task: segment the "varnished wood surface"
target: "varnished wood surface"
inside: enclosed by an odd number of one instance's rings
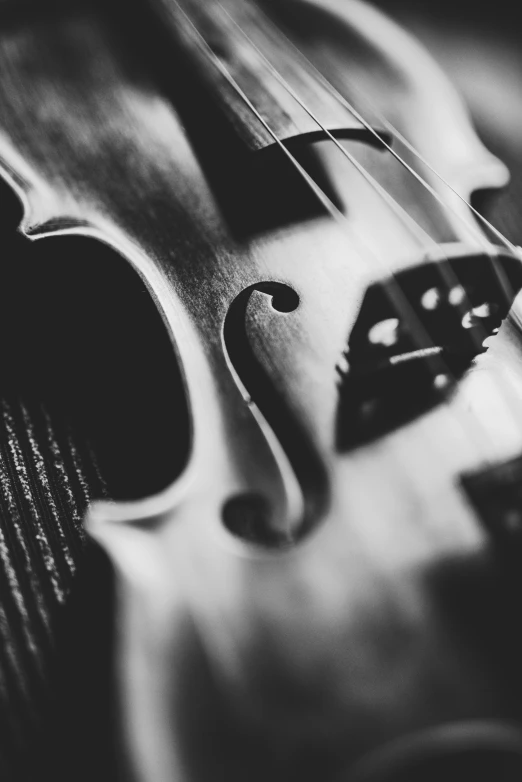
[[[192,441],[187,470],[168,491],[138,503],[94,507],[88,528],[112,557],[119,586],[117,610],[119,707],[127,755],[138,779],[295,778],[339,774],[368,751],[420,728],[470,719],[520,719],[518,668],[504,580],[489,562],[485,535],[458,482],[461,473],[520,453],[520,353],[517,331],[507,326],[449,403],[393,433],[341,457],[335,448],[336,367],[367,284],[383,274],[376,257],[395,270],[419,262],[419,244],[382,207],[380,200],[324,145],[316,155],[351,219],[348,233],[324,215],[246,237],[238,237],[228,223],[170,95],[145,68],[138,68],[124,38],[103,17],[71,11],[55,20],[5,31],[2,39],[4,124],[0,152],[6,176],[24,199],[23,231],[33,237],[69,232],[91,235],[115,247],[141,275],[161,312],[183,372],[192,421]],[[296,541],[303,522],[315,532],[290,551],[270,552],[234,538],[223,526],[222,509],[229,500],[247,493],[267,500],[261,520],[277,540]],[[226,337],[225,322],[239,295],[252,289],[236,325],[280,402],[274,409],[242,373],[234,337]],[[466,243],[469,234],[437,207],[424,211],[401,186],[399,196],[415,202],[434,243]],[[475,139],[473,149],[492,177],[483,184],[498,184],[498,164]],[[294,452],[282,453],[265,422],[282,444],[290,429],[298,438]],[[286,307],[273,292],[294,289],[300,300]],[[363,161],[386,179],[387,171],[364,147]],[[469,139],[472,130],[464,121],[455,128]],[[361,234],[371,249],[365,255],[355,238]],[[477,594],[484,610],[476,612]]]
[[[4,779],[31,778],[37,757],[44,758],[42,715],[50,712],[54,697],[51,687],[50,670],[56,651],[55,647],[58,617],[65,604],[83,548],[82,517],[93,492],[99,496],[102,490],[100,479],[93,470],[90,453],[85,454],[79,440],[70,447],[63,433],[58,434],[54,431],[47,411],[37,402],[23,404],[16,398],[2,400],[1,462],[1,519],[0,538],[2,562],[1,656],[2,774]],[[29,759],[25,756],[30,746],[34,755]]]

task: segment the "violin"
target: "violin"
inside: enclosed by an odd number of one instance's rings
[[[6,601],[1,613],[3,702],[26,704],[8,723],[5,779],[31,779],[21,725],[36,703],[55,703],[46,674],[85,545],[93,554],[89,583],[107,609],[112,645],[104,653],[110,702],[72,742],[63,777],[173,782],[250,779],[391,782],[434,779],[519,780],[522,772],[521,679],[516,607],[522,523],[522,335],[517,296],[522,286],[521,249],[478,210],[471,198],[508,184],[508,167],[480,140],[456,88],[418,41],[378,9],[358,0],[153,0],[127,3],[2,6],[0,172],[5,184],[5,264],[2,304],[6,381],[0,448],[1,575]],[[98,718],[115,765],[94,759]],[[95,653],[80,666],[69,658],[75,677],[92,685]],[[50,754],[57,767],[64,738],[57,733]],[[72,684],[67,709],[83,710]],[[62,707],[60,731],[77,716]],[[102,631],[96,614],[87,635]]]

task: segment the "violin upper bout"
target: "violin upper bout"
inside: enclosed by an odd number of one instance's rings
[[[507,167],[483,145],[475,130],[463,101],[450,80],[424,47],[407,32],[379,10],[360,0],[288,0],[276,3],[271,0],[262,0],[282,21],[290,36],[331,83],[337,92],[374,126],[380,127],[384,117],[386,130],[397,130],[420,152],[433,171],[423,171],[425,179],[441,182],[435,171],[466,200],[474,190],[504,187],[510,179]],[[396,137],[393,145],[408,161],[411,157]]]

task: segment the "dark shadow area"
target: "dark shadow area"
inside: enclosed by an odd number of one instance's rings
[[[415,16],[424,18],[433,22],[442,22],[450,28],[457,24],[462,24],[469,30],[482,29],[501,34],[507,37],[516,36],[520,17],[518,4],[512,0],[501,0],[493,7],[486,3],[478,3],[474,0],[439,0],[420,3],[416,0],[372,0],[373,4],[392,16],[397,16],[406,20]]]
[[[247,692],[239,685],[231,687],[227,676],[212,664],[212,649],[206,648],[196,628],[188,616],[183,629],[183,652],[178,670],[178,680],[181,685],[173,702],[179,726],[177,745],[190,778],[202,782],[263,782],[283,779],[287,782],[307,782],[333,779],[335,768],[353,752],[349,734],[341,749],[335,735],[319,730],[315,735],[300,736],[290,722],[284,723],[273,709],[272,697],[279,699],[283,710],[287,704],[286,698],[292,700],[299,696],[269,657],[265,660],[261,647],[251,651],[250,684],[256,696],[256,704],[249,701]],[[302,693],[302,708],[310,708],[307,691]],[[265,693],[256,678],[259,674],[270,692]]]
[[[217,111],[206,100],[200,105],[191,98],[189,111],[183,110],[183,100],[177,100],[194,149],[221,211],[233,235],[240,240],[325,215],[327,212],[316,192],[322,193],[341,212],[343,206],[321,162],[315,153],[314,144],[296,141],[285,146],[289,155],[277,144],[254,153],[243,148]],[[313,187],[301,169],[313,180]]]
[[[147,70],[179,114],[196,155],[222,214],[232,234],[240,239],[270,231],[325,214],[325,207],[299,168],[303,167],[315,184],[338,209],[342,209],[342,204],[310,140],[299,138],[289,140],[285,147],[274,138],[274,144],[256,152],[250,151],[224,107],[224,103],[209,87],[190,59],[177,50],[166,26],[160,22],[150,6],[143,4],[121,7],[121,0],[116,0],[108,10],[114,33],[122,46],[135,56],[138,51],[142,70]],[[126,17],[127,26],[122,36],[121,13]],[[357,133],[350,131],[346,135],[357,138]],[[325,135],[318,127],[318,139]],[[253,125],[259,121],[252,112]],[[361,130],[361,134],[365,139],[367,134]]]
[[[462,649],[471,653],[497,685],[496,691],[501,694],[505,709],[504,718],[521,721],[522,717],[522,625],[519,620],[522,582],[518,547],[512,554],[491,543],[482,555],[450,558],[434,566],[426,575],[426,581],[438,613],[450,629],[451,635]]]
[[[0,393],[45,401],[54,415],[72,419],[88,439],[112,498],[132,499],[150,495],[164,488],[180,473],[187,456],[189,432],[187,406],[177,363],[164,325],[150,296],[134,271],[109,249],[90,240],[75,238],[44,239],[32,244],[15,234],[2,238],[2,264],[0,270]]]
[[[521,723],[522,715],[522,671],[520,664],[522,653],[522,627],[519,621],[519,597],[521,589],[520,560],[492,545],[481,555],[449,558],[436,564],[426,576],[426,582],[438,614],[442,616],[456,646],[478,664],[492,683],[492,692],[500,693],[502,713],[481,715],[486,720],[499,716],[509,724]],[[471,732],[467,740],[453,740],[449,731],[446,738],[416,743],[413,735],[409,750],[383,757],[374,769],[369,762],[366,772],[353,776],[354,782],[427,782],[472,780],[476,782],[517,782],[522,776],[522,747],[517,747],[514,741],[491,732],[490,739],[473,740]],[[338,782],[347,782],[353,778],[348,774]]]
[[[500,782],[518,782],[522,776],[522,754],[513,749],[504,748],[478,747],[473,749],[445,747],[438,750],[427,750],[419,756],[404,759],[395,767],[362,777],[353,778],[353,782],[442,782]],[[338,782],[351,782],[348,776]]]
[[[42,753],[49,777],[59,782],[65,782],[73,778],[79,782],[113,782],[130,779],[123,766],[123,754],[120,749],[115,682],[115,653],[114,644],[115,610],[114,580],[111,566],[105,554],[96,545],[88,543],[68,603],[58,616],[56,630],[56,653],[51,667],[50,680],[53,696],[43,732]]]

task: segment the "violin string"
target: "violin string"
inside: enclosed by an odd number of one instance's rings
[[[263,125],[287,158],[297,170],[313,191],[328,213],[348,232],[351,239],[356,241],[358,245],[364,245],[366,253],[381,267],[383,263],[375,255],[360,236],[356,236],[352,230],[345,216],[337,207],[285,146],[273,130],[259,113],[248,97],[237,83],[230,72],[213,51],[185,11],[181,8],[176,0],[176,5],[183,14],[216,66],[250,110]],[[393,273],[384,263],[384,270],[390,276],[386,288],[386,292],[397,312],[402,314],[412,335],[417,338],[420,349],[425,349],[427,344],[431,343],[432,347],[436,348],[403,292]],[[432,367],[434,362],[438,365],[438,369],[433,373],[435,377],[440,376],[452,379],[452,374],[440,356],[436,355],[431,361]],[[477,440],[477,430],[473,429],[473,440]],[[481,436],[481,446],[485,439]],[[479,432],[484,428],[479,425]],[[462,422],[457,419],[461,427]],[[361,249],[358,254],[362,256]]]
[[[368,96],[363,94],[359,88],[352,82],[349,86],[357,96],[359,101],[363,102],[387,131],[391,137],[399,141],[459,200],[467,207],[479,223],[493,234],[507,250],[522,261],[522,248],[518,247],[505,236],[482,214],[463,196],[441,174],[429,161],[394,125],[375,105]],[[508,314],[513,318],[520,331],[522,328],[522,322],[520,316],[512,311]],[[504,275],[502,282],[505,296],[507,288],[511,296],[513,291]],[[325,79],[325,84],[331,85],[332,90],[336,92],[339,98],[344,98],[329,81]],[[405,167],[409,166],[394,150],[394,155]],[[315,69],[314,65],[302,54],[303,58]],[[478,231],[480,238],[486,239],[482,232]],[[418,176],[413,168],[411,174]],[[510,299],[514,301],[514,296]]]
[[[173,1],[215,66],[249,109],[263,126],[283,153],[317,197],[324,208],[358,246],[363,246],[368,254],[380,267],[381,263],[372,250],[366,246],[364,240],[354,232],[345,216],[286,147],[255,107],[234,78],[228,69],[214,52],[178,0]],[[435,346],[415,313],[392,272],[386,286],[386,292],[397,312],[402,314],[411,333],[418,340],[420,349],[425,349],[430,343]],[[479,426],[474,427],[470,435],[460,417],[454,416],[465,434],[472,439],[480,450],[484,462],[490,462],[485,449],[488,439],[481,421],[477,419]],[[428,359],[431,365],[439,367],[434,372],[434,377],[441,376],[451,378],[452,374],[440,355],[436,354]],[[362,252],[358,249],[359,256],[363,257]]]
[[[310,117],[340,152],[374,190],[387,207],[391,209],[395,215],[408,232],[418,241],[421,247],[426,254],[425,261],[435,260],[442,258],[450,262],[443,245],[438,244],[433,237],[412,218],[405,209],[359,162],[320,121],[281,74],[220,2],[215,3],[222,11],[263,61],[274,77]],[[458,305],[463,317],[472,310],[472,304],[450,264],[437,267],[444,283],[451,289],[459,286],[463,290],[464,295]],[[480,335],[472,329],[471,337],[479,351],[484,340],[490,335],[482,328]],[[434,252],[432,256],[428,247]]]
[[[256,1],[256,8],[266,21],[295,53],[301,63],[338,102],[351,113],[402,166],[425,188],[441,207],[457,218],[469,236],[478,241],[484,251],[489,257],[507,302],[512,302],[514,297],[512,288],[502,268],[496,260],[495,249],[477,226],[473,227],[449,204],[442,197],[429,182],[416,171],[387,141],[379,132],[325,76],[291,39],[266,13]],[[392,136],[398,138],[412,153],[421,162],[437,177],[439,181],[457,197],[485,227],[489,229],[512,254],[519,255],[515,246],[468,202],[425,158],[382,114],[364,94],[351,82],[350,87],[368,106]]]
[[[216,0],[216,5],[262,59],[274,77],[298,103],[358,172],[372,187],[410,233],[423,243],[430,245],[435,251],[435,255],[440,258],[441,254],[441,247],[405,210],[375,179],[339,142],[309,108],[287,81],[273,65],[221,3]],[[462,300],[462,313],[471,312],[472,306],[464,286],[461,286],[458,276],[448,262],[448,265],[437,265],[437,269],[444,283],[450,288],[459,287],[464,293]],[[516,413],[512,409],[512,398],[506,394],[505,388],[499,385],[499,390],[506,402],[506,406],[517,427],[522,430],[522,423]],[[480,353],[483,341],[490,335],[482,328],[480,335],[472,329],[471,337]],[[378,261],[381,267],[385,265],[372,251],[373,259]],[[339,209],[338,214],[342,219],[347,220]],[[391,269],[387,264],[385,271],[390,275]],[[427,335],[423,327],[423,342]],[[404,311],[404,304],[398,309]],[[429,254],[425,244],[423,249]],[[452,376],[446,370],[446,375]],[[397,308],[397,301],[393,303]],[[450,262],[446,254],[446,260]],[[418,321],[416,314],[414,319]]]
[[[368,107],[392,137],[398,140],[454,195],[469,209],[477,220],[486,228],[493,233],[508,250],[519,257],[521,251],[505,236],[463,196],[440,173],[412,143],[389,121],[368,97],[363,95],[357,86],[351,83],[350,87]],[[401,164],[411,169],[410,173],[416,175],[415,170],[394,151],[394,155]],[[337,98],[344,98],[330,81],[325,80],[337,94]],[[302,53],[303,58],[315,69],[313,63]],[[422,184],[426,187],[432,187],[424,180]]]
[[[375,108],[376,116],[380,119],[391,135],[403,143],[406,148],[437,177],[437,179],[457,197],[472,213],[477,220],[486,228],[494,234],[505,247],[516,255],[520,255],[519,249],[506,237],[445,179],[414,146],[401,132],[397,129]]]
[[[447,203],[431,184],[424,179],[387,141],[373,126],[339,91],[310,60],[289,37],[268,15],[256,1],[256,8],[266,21],[268,27],[273,29],[295,53],[309,73],[319,81],[331,95],[347,109],[393,156],[430,194],[444,209],[454,215],[472,238],[478,241],[484,253],[488,257],[505,299],[510,309],[516,296],[514,290],[496,256],[497,251],[477,224],[473,227],[451,205]],[[465,205],[479,222],[492,233],[511,254],[520,259],[522,252],[494,226],[433,167],[422,153],[387,119],[366,94],[361,91],[352,81],[350,87],[360,100],[366,104],[370,110],[392,137],[401,141],[410,152],[452,193]],[[509,405],[518,410],[519,395],[510,378],[509,387],[502,386],[500,390],[505,399],[509,395]],[[457,283],[451,265],[440,269],[449,285]],[[518,414],[514,413],[515,421],[518,425]],[[515,321],[520,324],[520,320],[515,316]]]
[[[386,140],[342,94],[334,86],[284,32],[268,16],[256,3],[256,8],[266,21],[268,28],[272,28],[293,50],[299,58],[302,64],[325,88],[343,106],[387,149],[402,167],[420,183],[443,208],[457,218],[469,236],[478,241],[482,250],[488,257],[505,299],[510,308],[515,298],[515,293],[497,257],[497,250],[477,226],[473,227],[443,199],[437,191],[408,163],[396,152]],[[376,117],[381,120],[391,136],[399,138],[422,163],[471,210],[472,214],[480,219],[482,223],[492,231],[511,254],[519,255],[515,246],[490,223],[434,169],[415,147],[411,144],[387,121],[366,96],[362,96],[360,91],[352,84],[352,88],[370,107]],[[446,277],[445,281],[448,286],[459,284],[450,263],[439,268],[440,275]],[[325,127],[324,131],[339,148],[347,152]],[[275,71],[272,65],[256,46],[259,55],[263,57],[269,67]],[[470,304],[466,296],[464,300],[465,305]],[[232,19],[227,10],[223,9],[228,16]],[[477,345],[483,341],[479,338]]]

